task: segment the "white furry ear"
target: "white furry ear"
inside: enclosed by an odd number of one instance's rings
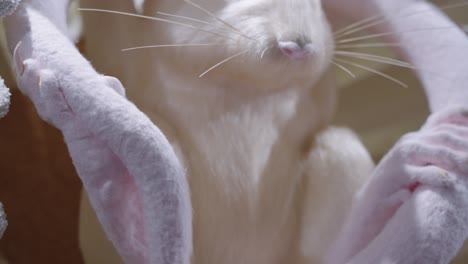
[[[11,15],[15,10],[19,4],[20,0],[0,0],[0,17],[5,17],[3,16]]]

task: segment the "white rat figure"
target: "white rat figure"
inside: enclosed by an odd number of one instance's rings
[[[155,15],[159,11],[174,15],[202,19],[208,23],[199,23],[199,29],[151,21],[146,21],[137,32],[123,27],[118,32],[131,40],[141,32],[158,32],[144,35],[154,44],[179,44],[183,46],[144,50],[126,56],[125,65],[132,65],[134,60],[142,61],[138,54],[145,53],[144,67],[126,68],[126,74],[140,74],[148,70],[152,72],[152,80],[123,78],[131,99],[144,109],[155,109],[147,113],[170,139],[187,170],[193,209],[193,263],[213,264],[218,263],[313,263],[319,261],[338,231],[355,193],[372,171],[372,163],[366,151],[359,141],[349,130],[328,127],[335,110],[336,91],[333,80],[326,74],[333,55],[334,46],[330,27],[319,0],[220,1],[216,0],[204,1],[202,8],[217,14],[217,18],[208,14],[189,1],[160,0],[145,2],[145,15]],[[200,77],[210,67],[232,56],[236,57]],[[95,6],[92,1],[81,6]],[[129,36],[121,32],[136,32]],[[93,15],[100,18],[107,14]]]
[[[466,236],[466,212],[455,208],[465,208],[467,204],[465,183],[456,180],[467,173],[464,151],[453,151],[466,142],[466,128],[448,127],[445,136],[433,132],[443,124],[466,121],[466,111],[460,108],[435,114],[422,131],[402,140],[380,165],[364,191],[362,203],[355,206],[344,232],[338,234],[355,194],[374,168],[367,152],[350,131],[329,127],[335,103],[335,89],[326,71],[331,62],[333,45],[330,31],[319,0],[257,0],[206,1],[202,8],[191,1],[148,1],[141,7],[144,12],[162,11],[178,17],[191,17],[198,11],[208,15],[199,27],[151,25],[141,39],[162,44],[183,46],[126,62],[124,80],[127,86],[147,90],[145,80],[151,85],[153,110],[149,114],[172,144],[171,149],[158,129],[122,97],[123,91],[117,80],[97,74],[59,30],[64,30],[66,21],[49,10],[64,11],[67,1],[31,1],[31,5],[6,25],[30,25],[9,33],[10,46],[15,48],[15,70],[20,88],[31,97],[41,115],[62,130],[76,166],[104,228],[127,263],[176,264],[286,263],[299,264],[322,263],[334,240],[338,238],[337,254],[329,260],[334,264],[415,263],[419,258],[428,263],[446,263],[455,253]],[[423,194],[434,203],[418,207],[427,219],[413,219],[412,208]],[[445,231],[459,231],[456,237],[437,236]],[[182,173],[178,161],[182,162],[187,174]],[[434,195],[433,189],[443,189],[439,196]],[[145,67],[129,70],[138,63]],[[444,252],[437,251],[443,242]],[[417,254],[406,254],[416,248]],[[209,46],[204,52],[199,46]]]
[[[159,110],[150,114],[172,144],[187,171],[193,214],[193,246],[192,263],[312,263],[319,260],[335,238],[350,206],[354,194],[371,172],[373,166],[369,156],[357,138],[348,130],[327,127],[334,113],[336,91],[331,78],[326,76],[334,48],[330,30],[319,0],[300,0],[289,1],[275,0],[254,2],[248,1],[213,1],[205,7],[218,14],[222,22],[210,17],[210,25],[202,26],[208,31],[214,31],[213,27],[224,27],[220,33],[213,34],[154,24],[154,31],[161,31],[151,37],[162,43],[223,43],[204,50],[194,47],[185,47],[159,53],[146,69],[158,77],[150,83],[158,99],[152,102]],[[52,77],[21,77],[37,74],[37,68],[61,67],[60,71],[56,73],[62,86],[78,85],[70,74],[72,68],[84,64],[78,72],[90,80],[94,80],[87,65],[78,58],[62,64],[55,56],[56,49],[50,48],[60,43],[64,59],[76,56],[62,41],[58,42],[56,33],[31,9],[26,17],[31,16],[32,33],[30,38],[24,39],[19,32],[10,32],[10,41],[12,48],[23,38],[23,47],[19,46],[15,55],[18,77],[24,79],[21,86],[35,82],[26,80],[41,79],[43,84],[54,82]],[[151,10],[159,9],[180,15],[189,15],[200,10],[182,1],[150,1]],[[45,1],[31,1],[34,8],[48,15],[50,9],[61,10],[63,6]],[[238,57],[199,78],[200,74],[213,65],[236,53]],[[59,127],[65,118],[55,121],[50,110],[45,109],[39,113]],[[62,17],[51,17],[52,22],[58,23],[58,29],[65,29]],[[23,18],[19,15],[8,21],[9,25],[20,24]],[[39,103],[41,95],[34,95],[35,87],[27,90]],[[33,68],[30,61],[22,62],[31,57],[39,60]],[[64,134],[73,130],[67,125]]]
[[[193,209],[193,263],[213,264],[218,263],[313,263],[319,260],[334,238],[349,208],[354,194],[370,174],[373,166],[368,154],[357,138],[348,130],[328,127],[334,113],[336,92],[333,80],[326,75],[333,55],[334,46],[331,31],[319,0],[221,1],[217,0],[203,1],[203,8],[217,14],[217,18],[207,14],[190,1],[159,0],[145,2],[145,14],[154,14],[159,11],[179,16],[202,18],[208,23],[199,23],[200,30],[182,26],[150,21],[137,30],[130,25],[118,29],[124,38],[129,36],[122,32],[135,32],[129,41],[142,31],[155,33],[145,34],[145,43],[162,44],[179,44],[183,46],[137,51],[127,55],[123,81],[139,107],[151,110],[146,112],[169,138],[187,170]],[[200,76],[206,70],[229,57],[233,59]],[[83,1],[82,6],[97,6],[91,1]],[[144,65],[131,69],[135,60]],[[144,102],[137,100],[141,97],[154,99]],[[137,78],[137,76],[152,76],[150,80]],[[148,59],[142,60],[137,53],[144,54]],[[92,14],[97,18],[108,14]],[[105,45],[101,43],[91,49]],[[118,42],[119,46],[127,44]]]

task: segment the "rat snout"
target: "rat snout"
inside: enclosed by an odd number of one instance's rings
[[[312,55],[313,53],[313,45],[311,42],[299,41],[278,41],[278,47],[283,54],[288,57],[292,59],[303,59],[308,57]]]

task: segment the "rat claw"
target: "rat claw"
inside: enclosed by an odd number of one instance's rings
[[[22,47],[23,44],[21,40],[17,45],[14,50],[14,64],[16,72],[20,77],[24,74],[25,68],[25,64],[24,66],[23,60],[21,56],[20,51]]]

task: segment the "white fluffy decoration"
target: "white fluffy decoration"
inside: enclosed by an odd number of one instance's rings
[[[0,118],[4,117],[7,113],[9,108],[10,102],[10,93],[7,87],[5,86],[4,81],[4,80],[0,78]]]
[[[19,4],[20,0],[0,0],[0,15],[1,17],[5,16],[10,15],[12,14]]]

